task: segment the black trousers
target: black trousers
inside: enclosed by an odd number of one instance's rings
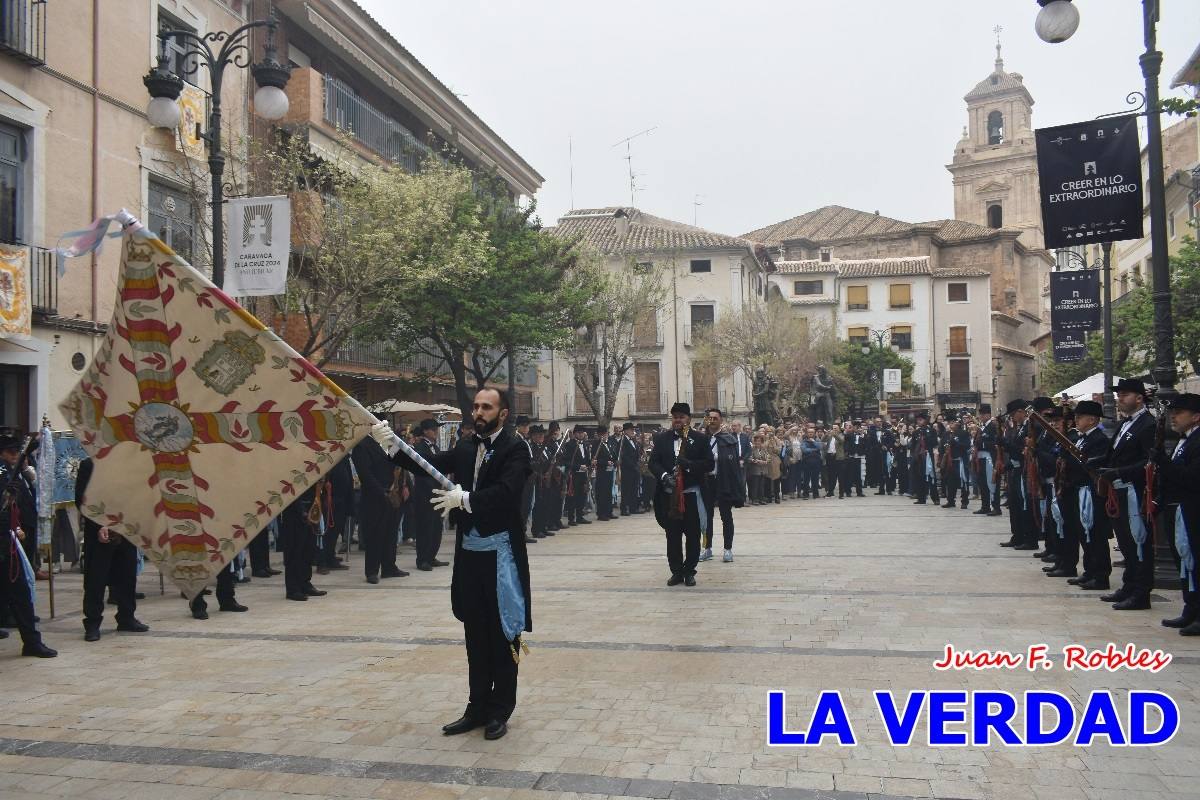
[[[666,508],[662,509],[660,521],[664,528],[667,545],[667,557],[670,570],[673,575],[695,576],[700,552],[700,522],[695,493],[684,492],[685,508],[682,518],[673,518]],[[678,501],[673,494],[665,497],[665,502],[672,505]]]
[[[964,508],[969,500],[969,486],[963,483],[960,472],[960,462],[956,459],[952,459],[950,467],[943,471],[945,493],[947,502],[953,504],[956,494],[960,494]]]
[[[568,478],[571,482],[572,492],[566,499],[566,515],[568,523],[584,519],[584,512],[588,497],[588,474],[580,472],[568,473]]]
[[[219,605],[236,602],[235,591],[235,575],[227,565],[218,573],[216,578],[215,595]],[[190,605],[193,611],[208,608],[203,594],[198,594]]]
[[[940,502],[936,477],[932,478],[927,477],[926,470],[930,456],[925,454],[914,459],[911,470],[914,492],[918,501],[925,501],[930,498],[935,504]]]
[[[880,450],[870,450],[866,456],[866,486],[875,487],[880,485],[882,481],[882,462]]]
[[[11,553],[12,535],[0,540],[0,546],[4,551],[0,560],[0,614],[7,609],[19,630],[24,645],[35,645],[41,643],[42,637],[34,620],[35,612],[32,600],[33,588],[27,579],[22,564],[12,562],[13,558],[20,558],[19,554]]]
[[[896,482],[896,491],[902,494],[910,494],[911,488],[911,472],[907,455],[902,456],[897,456],[894,461],[893,470]]]
[[[105,589],[111,586],[111,594],[117,605],[116,620],[118,624],[130,622],[135,616],[137,553],[135,546],[126,539],[115,537],[108,543],[100,543],[96,528],[87,524],[84,536],[85,557],[83,583],[84,628],[97,628],[101,625],[105,604]]]
[[[610,519],[613,515],[612,493],[615,473],[598,467],[595,483],[595,498],[597,519]]]
[[[261,573],[270,569],[270,536],[267,528],[262,528],[251,540],[246,549],[248,553],[252,573]]]
[[[397,569],[396,560],[399,521],[398,510],[391,507],[384,498],[378,503],[363,503],[360,523],[361,533],[364,543],[365,556],[364,560],[366,577],[372,577],[384,573],[393,572]]]
[[[998,477],[994,480],[995,488],[991,494],[988,490],[988,484],[991,479],[991,473],[988,461],[981,459],[976,466],[974,474],[980,492],[981,504],[981,509],[987,511],[1000,508],[999,495],[999,486],[1000,482]]]
[[[822,466],[820,461],[802,462],[802,474],[800,489],[801,494],[806,496],[811,495],[814,499],[819,495],[821,478]]]
[[[825,491],[827,496],[831,496],[837,489],[839,477],[839,462],[827,456],[824,465],[824,477]]]
[[[638,471],[631,469],[623,469],[621,473],[620,485],[621,489],[620,498],[620,513],[624,515],[636,513],[639,509],[641,483],[642,477]]]
[[[1035,502],[1032,498],[1026,499],[1027,489],[1023,475],[1023,471],[1019,468],[1009,468],[1008,473],[1008,498],[1011,541],[1017,544],[1036,543],[1037,539],[1037,534],[1034,522]]]
[[[349,509],[339,509],[335,503],[333,515],[332,527],[327,529],[323,537],[321,550],[317,555],[318,566],[331,567],[336,563],[337,545],[339,537],[345,537],[347,543],[349,538],[348,523],[350,518]]]
[[[1082,539],[1082,525],[1080,520],[1078,492],[1078,487],[1065,487],[1058,500],[1063,520],[1062,535],[1055,550],[1056,562],[1060,569],[1077,572],[1080,559],[1080,543]],[[986,486],[981,494],[986,498]]]
[[[408,512],[413,518],[412,522],[415,537],[416,559],[417,564],[431,563],[438,555],[442,541],[443,531],[442,517],[432,506],[430,500],[420,499],[414,499],[409,502]]]
[[[731,550],[733,546],[734,530],[734,523],[732,513],[732,503],[728,500],[716,498],[716,476],[708,476],[705,481],[703,495],[706,510],[707,522],[702,544],[703,548],[711,548],[714,531],[715,514],[719,511],[723,532],[723,545],[725,550]]]
[[[556,513],[556,508],[561,508],[561,504],[556,507],[555,503],[559,502],[557,490],[552,481],[548,481],[544,484],[539,481],[535,490],[535,501],[533,511],[532,533],[543,533],[550,529],[553,523],[557,523],[561,515]]]
[[[506,639],[501,626],[496,586],[496,552],[461,551],[456,564],[455,591],[459,597],[457,605],[461,610],[468,664],[469,696],[466,717],[486,722],[490,720],[507,721],[515,709],[516,701],[518,667],[512,652],[512,644]]]
[[[1131,530],[1127,493],[1124,489],[1117,489],[1117,497],[1120,508],[1120,515],[1111,522],[1116,535],[1118,547],[1125,562],[1122,578],[1122,588],[1138,597],[1148,597],[1154,586],[1154,552],[1153,537],[1148,533],[1146,541],[1142,544],[1142,553],[1139,557],[1137,544],[1133,537]]]
[[[838,462],[840,478],[839,495],[849,496],[853,490],[861,497],[863,493],[861,458],[854,456],[848,456],[842,460]]]
[[[1185,574],[1182,578],[1181,590],[1184,607],[1182,615],[1196,617],[1200,612],[1200,566],[1189,574]],[[1178,504],[1165,504],[1163,510],[1164,528],[1170,539],[1176,563],[1180,561],[1178,551],[1174,546],[1175,536],[1175,520]],[[1188,529],[1187,534],[1187,540],[1192,553],[1200,553],[1200,530],[1194,531]],[[1198,587],[1195,591],[1190,588],[1191,583]]]
[[[283,530],[284,546],[284,581],[287,594],[302,593],[312,583],[313,563],[316,553],[316,536],[307,524],[294,526],[286,525]]]

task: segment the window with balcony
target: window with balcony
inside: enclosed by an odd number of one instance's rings
[[[576,416],[591,415],[593,412],[587,398],[588,393],[592,392],[598,384],[599,380],[598,371],[595,367],[590,367],[577,365],[574,367],[575,379],[573,386],[574,394],[573,412]]]
[[[354,140],[384,157],[400,165],[409,172],[418,172],[422,160],[432,153],[431,149],[402,124],[384,114],[359,97],[350,85],[326,75],[324,79],[324,120],[349,133]]]
[[[717,406],[718,402],[718,381],[717,372],[713,364],[706,362],[692,362],[693,397],[692,401],[693,413],[699,415],[705,408]]]
[[[715,320],[715,306],[710,304],[694,304],[690,306],[690,323],[694,334],[699,333],[701,329],[711,328]]]
[[[823,294],[823,280],[801,280],[794,282],[794,295],[818,295]]]
[[[6,52],[24,62],[37,65],[45,64],[46,22],[47,0],[0,0],[0,51]]]
[[[869,341],[869,328],[866,326],[854,326],[847,329],[847,338],[850,343],[856,346],[860,346],[867,345]]]
[[[636,362],[634,371],[635,385],[634,401],[635,405],[635,413],[642,414],[663,412],[660,384],[660,366],[658,362]]]
[[[907,309],[912,307],[912,284],[889,284],[889,307],[893,309]]]
[[[165,243],[186,261],[194,264],[195,249],[194,241],[197,218],[190,198],[183,192],[159,181],[150,178],[148,192],[148,219],[151,230]]]
[[[968,302],[968,284],[964,282],[953,282],[947,284],[947,301],[952,303],[961,302]]]
[[[690,273],[709,273],[712,271],[711,260],[705,259],[694,259],[690,261]]]
[[[11,126],[0,124],[0,241],[7,243],[21,243],[21,214],[24,186],[24,136],[21,130]]]
[[[198,66],[198,58],[186,58],[186,54],[191,48],[189,39],[172,36],[165,40],[165,46],[170,70],[189,83],[197,86]],[[158,8],[158,28],[160,35],[167,31],[186,31],[197,34],[197,29],[193,26],[187,24],[163,9]]]
[[[851,311],[858,310],[867,310],[869,307],[868,294],[868,286],[846,286],[847,310]]]
[[[970,386],[970,359],[949,359],[949,388],[951,392],[966,392],[971,391]]]
[[[634,324],[633,335],[635,346],[645,348],[661,346],[662,342],[659,338],[656,311],[652,308],[641,311]]]
[[[894,345],[901,351],[910,351],[913,349],[912,326],[892,326],[890,333],[890,342]]]
[[[949,329],[949,343],[948,348],[950,354],[959,355],[964,355],[969,353],[969,340],[967,334],[968,330],[967,326],[951,326]]]

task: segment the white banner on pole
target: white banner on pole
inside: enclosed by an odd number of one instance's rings
[[[228,229],[226,269],[224,291],[231,296],[256,296],[283,295],[286,290],[287,271],[290,248],[290,200],[285,196],[237,198],[228,201]]]
[[[884,391],[889,393],[896,392],[900,392],[902,388],[902,371],[899,369],[883,369]]]

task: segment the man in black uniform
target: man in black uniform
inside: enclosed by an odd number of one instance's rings
[[[547,457],[547,447],[545,441],[545,428],[539,424],[530,425],[528,439],[531,456],[531,477],[534,487],[534,496],[530,532],[534,539],[542,539],[547,537],[547,498],[551,464]]]
[[[531,535],[532,514],[535,497],[535,478],[531,471],[522,494],[521,509],[524,526],[522,531],[527,543],[536,543],[536,538]],[[530,418],[526,415],[518,415],[515,419],[514,432],[526,447],[529,454],[531,465],[533,458],[533,451],[529,440]]]
[[[584,513],[588,497],[588,486],[591,457],[586,440],[588,432],[584,426],[578,425],[573,429],[574,438],[566,444],[560,453],[560,461],[565,466],[564,483],[567,487],[566,507],[567,525],[590,524],[590,520],[585,518]]]
[[[612,498],[617,462],[617,454],[616,449],[609,440],[609,433],[605,427],[598,430],[598,437],[593,450],[593,462],[595,469],[595,502],[598,521],[608,521],[613,519],[613,509]]]
[[[966,473],[969,467],[971,444],[970,435],[965,429],[961,420],[955,419],[950,422],[949,432],[944,446],[949,448],[950,460],[945,487],[946,501],[943,508],[955,508],[955,494],[961,494],[961,509],[968,509],[970,488]]]
[[[1179,628],[1182,636],[1200,636],[1200,576],[1197,569],[1197,558],[1200,554],[1200,484],[1200,436],[1196,432],[1200,426],[1200,394],[1184,393],[1175,397],[1170,404],[1171,427],[1181,438],[1171,453],[1160,450],[1155,453],[1159,484],[1162,490],[1164,515],[1173,525],[1166,526],[1174,532],[1175,555],[1180,559],[1180,573],[1184,607],[1180,617],[1162,620],[1162,626]]]
[[[1068,583],[1092,589],[1107,588],[1109,567],[1097,561],[1097,553],[1107,560],[1109,531],[1107,517],[1097,496],[1088,470],[1101,468],[1107,457],[1108,441],[1099,425],[1103,412],[1099,402],[1081,401],[1075,407],[1075,427],[1071,434],[1080,458],[1061,454],[1062,466],[1059,472],[1058,500],[1062,518],[1062,534],[1054,570],[1047,573],[1049,577],[1069,577]],[[1083,551],[1083,574],[1078,574],[1081,544]],[[1092,545],[1093,536],[1100,542],[1100,548]],[[1103,581],[1103,587],[1089,585]]]
[[[416,546],[416,565],[418,570],[430,571],[435,567],[447,566],[447,562],[438,559],[443,533],[443,522],[441,516],[432,506],[432,492],[437,486],[433,479],[420,469],[413,473],[413,487],[409,505],[409,513],[413,515],[413,529]],[[414,448],[427,461],[440,451],[437,441],[439,426],[435,419],[428,418],[420,422]]]
[[[461,718],[443,727],[444,735],[461,734],[482,726],[486,740],[495,740],[507,734],[507,722],[515,708],[521,631],[532,631],[529,568],[525,538],[519,534],[522,522],[520,500],[530,468],[529,449],[504,425],[509,413],[507,395],[493,388],[478,391],[473,402],[475,436],[461,440],[451,452],[437,453],[429,463],[440,472],[453,475],[457,483],[452,490],[435,489],[435,508],[455,515],[457,531],[451,591],[453,615],[463,623],[468,663],[470,699]],[[391,449],[395,438],[386,422],[372,428],[372,438]],[[422,469],[404,453],[392,451],[394,461],[410,470]]]
[[[640,471],[640,448],[636,426],[631,422],[625,422],[622,427],[622,434],[619,439],[618,458],[620,469],[620,515],[625,516],[640,513],[640,493],[642,478]]]
[[[1028,424],[1026,408],[1029,404],[1021,398],[1007,403],[1006,409],[1012,424],[1003,437],[1003,446],[1006,458],[1007,493],[1010,524],[1010,540],[1000,544],[1005,547],[1024,547],[1032,537],[1036,539],[1036,533],[1033,529],[1033,502],[1029,495],[1025,477],[1025,465],[1024,452],[1026,444]],[[1032,549],[1036,549],[1036,542]]]
[[[914,504],[927,504],[927,497],[931,497],[934,505],[938,505],[940,501],[936,479],[936,467],[938,463],[939,445],[937,433],[930,427],[928,413],[918,412],[915,417],[916,425],[910,440],[912,483],[916,497]]]
[[[399,520],[399,511],[393,486],[397,479],[397,471],[393,463],[373,440],[365,439],[353,448],[351,456],[360,479],[361,534],[365,553],[364,565],[366,582],[378,585],[380,578],[403,577],[409,574],[396,565],[396,554]]]
[[[110,587],[110,595],[117,604],[116,620],[118,631],[141,633],[150,629],[136,618],[136,589],[137,549],[131,542],[82,514],[83,499],[94,469],[93,459],[87,457],[79,463],[75,487],[75,505],[79,512],[84,535],[84,582],[83,605],[85,641],[92,642],[99,640],[105,601],[105,588]]]
[[[841,463],[840,496],[850,496],[851,487],[856,491],[858,497],[863,497],[862,470],[861,466],[865,445],[865,438],[857,423],[847,421],[844,425],[844,458]]]
[[[327,509],[332,490],[327,485],[327,479],[322,478],[290,504],[280,515],[280,529],[284,552],[284,577],[287,600],[306,601],[311,597],[324,596],[327,592],[316,588],[312,583],[313,567],[318,536],[322,524],[328,524]]]
[[[556,421],[550,421],[544,439],[546,458],[548,463],[547,476],[542,485],[542,495],[545,499],[544,522],[544,529],[547,536],[552,536],[562,528],[563,496],[563,472],[559,459],[563,443],[560,433],[560,424]]]
[[[25,535],[21,541],[21,545],[33,570],[38,572],[39,558],[37,539],[37,512],[36,485],[31,464],[27,461],[19,472],[15,472],[19,464],[22,451],[22,438],[9,428],[0,437],[0,487],[9,487],[15,502],[18,514],[18,523]]]
[[[992,410],[990,404],[980,404],[980,427],[975,441],[976,457],[976,480],[980,490],[981,508],[972,513],[993,516],[1002,515],[1000,500],[1000,490],[996,467],[999,456],[1000,428],[998,421],[992,417]]]
[[[37,627],[34,604],[35,580],[32,563],[25,554],[25,545],[31,538],[36,542],[36,527],[27,527],[22,513],[15,530],[7,523],[11,503],[16,499],[19,513],[22,492],[28,493],[29,487],[22,475],[13,476],[13,472],[19,464],[22,441],[13,433],[6,432],[0,435],[0,449],[4,452],[3,467],[0,471],[0,489],[6,490],[0,508],[6,519],[0,552],[0,615],[7,608],[21,634],[23,656],[50,658],[58,653],[44,644],[41,633]]]
[[[1116,490],[1120,511],[1113,523],[1118,545],[1125,562],[1120,589],[1100,598],[1119,610],[1141,610],[1151,608],[1150,597],[1154,581],[1154,560],[1153,543],[1141,512],[1145,491],[1145,467],[1155,443],[1156,421],[1145,405],[1145,385],[1138,379],[1122,379],[1112,390],[1116,392],[1118,409],[1126,418],[1110,445],[1109,459],[1102,475]]]
[[[345,453],[336,465],[328,472],[326,476],[332,488],[331,502],[332,506],[331,518],[333,523],[323,536],[320,550],[317,554],[318,574],[327,574],[332,570],[344,570],[349,569],[337,555],[339,537],[344,537],[348,543],[350,534],[348,529],[349,521],[355,514],[353,474],[349,453]]]
[[[1037,457],[1041,497],[1039,508],[1040,533],[1044,546],[1042,550],[1033,553],[1033,557],[1038,558],[1050,565],[1042,569],[1047,573],[1055,571],[1062,540],[1055,514],[1056,479],[1061,448],[1055,439],[1039,425],[1038,438],[1034,449]],[[1051,403],[1050,407],[1039,413],[1052,424],[1060,426],[1064,416],[1063,411]]]
[[[691,429],[691,412],[689,404],[677,401],[671,408],[672,428],[655,435],[648,468],[658,481],[654,501],[656,519],[665,532],[667,541],[667,557],[671,575],[667,586],[682,584],[696,586],[695,573],[700,551],[701,514],[705,514],[701,490],[704,478],[713,468],[713,457],[707,435]],[[686,555],[683,547],[686,538]]]
[[[711,547],[714,531],[715,512],[719,511],[723,532],[723,562],[733,562],[734,521],[731,508],[743,508],[745,500],[745,476],[741,466],[738,437],[723,429],[723,414],[718,408],[711,408],[706,411],[705,425],[710,441],[710,447],[714,460],[713,469],[706,475],[702,495],[707,513],[706,525],[703,538],[701,560],[709,560],[712,556]]]

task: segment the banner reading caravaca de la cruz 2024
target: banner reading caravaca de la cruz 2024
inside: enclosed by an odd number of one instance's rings
[[[1143,192],[1136,115],[1126,115],[1035,130],[1045,247],[1056,248],[1099,242],[1138,239],[1143,236]]]
[[[228,203],[229,232],[227,250],[227,266],[224,289],[228,294],[236,297],[282,295],[286,293],[287,270],[290,251],[290,202],[286,196],[232,198]]]

